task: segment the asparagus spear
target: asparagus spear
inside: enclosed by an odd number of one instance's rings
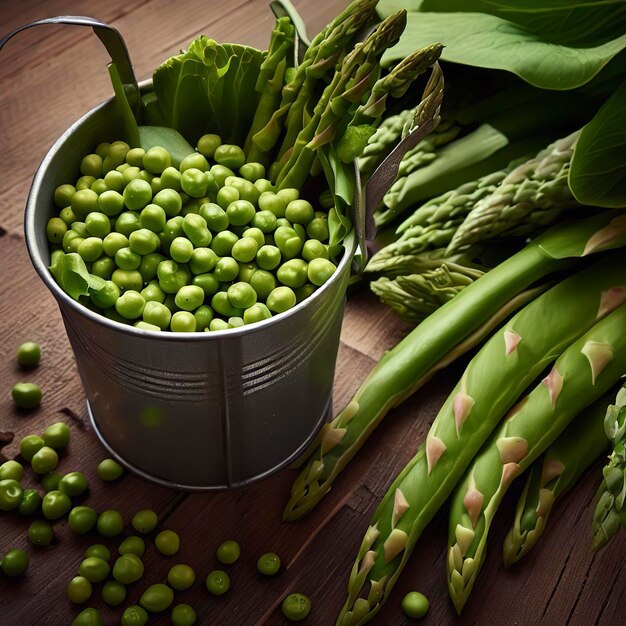
[[[626,508],[624,504],[626,497],[626,388],[621,388],[618,394],[614,405],[609,406],[604,423],[605,432],[613,447],[608,463],[603,470],[603,479],[598,494],[598,500],[593,519],[593,546],[596,550],[604,547],[618,531],[620,526],[626,527]]]
[[[276,178],[279,188],[300,188],[309,175],[315,156],[315,150],[309,143],[322,141],[321,136],[326,144],[335,137],[339,126],[353,106],[357,106],[370,91],[378,77],[380,70],[379,60],[384,51],[396,43],[406,23],[406,10],[401,10],[381,23],[377,28],[362,44],[358,44],[346,56],[331,82],[325,89],[313,112],[313,116],[300,132],[284,162],[280,163]]]
[[[305,107],[312,98],[319,80],[330,70],[334,68],[346,48],[360,30],[367,27],[376,19],[375,8],[378,0],[355,0],[314,38],[306,52],[302,61],[289,81],[283,86],[280,105],[266,125],[254,136],[253,141],[264,152],[269,153],[277,143],[287,120],[287,134],[283,146],[291,146],[303,124]],[[280,158],[284,150],[279,151]]]
[[[450,251],[485,240],[494,238],[504,231],[518,230],[517,226],[528,215],[537,210],[550,210],[554,215],[555,209],[562,210],[576,206],[580,206],[569,189],[568,175],[574,148],[579,132],[575,132],[561,140],[557,141],[541,152],[534,158],[513,169],[496,188],[493,194],[478,201],[455,234],[449,246]]]
[[[518,295],[547,274],[573,265],[576,259],[599,249],[615,248],[626,244],[626,216],[615,217],[615,213],[606,213],[578,221],[571,221],[553,228],[535,239],[521,251],[508,259],[460,292],[453,300],[439,308],[382,358],[347,405],[329,424],[325,425],[306,457],[306,465],[294,482],[283,516],[287,520],[297,519],[312,509],[329,490],[334,480],[389,411],[425,383],[433,374],[472,347],[519,306]]]
[[[626,255],[618,254],[568,278],[531,302],[495,333],[472,360],[435,419],[425,441],[415,456],[398,476],[379,505],[365,535],[350,577],[347,599],[338,622],[342,626],[366,622],[375,615],[390,592],[422,531],[454,488],[474,456],[502,417],[535,377],[573,342],[626,300]],[[326,437],[327,446],[341,438],[336,430]],[[471,290],[469,286],[454,299],[455,310],[461,298]]]
[[[245,150],[248,161],[267,164],[268,158],[267,154],[254,140],[255,135],[269,122],[280,101],[285,72],[288,66],[287,57],[292,52],[294,43],[295,29],[289,17],[282,17],[277,19],[276,24],[271,36],[269,49],[261,65],[255,88],[261,95],[245,144]]]
[[[441,306],[453,298],[463,289],[486,273],[471,266],[462,265],[451,262],[443,262],[439,267],[419,274],[400,275],[393,279],[382,277],[370,283],[370,288],[385,304],[391,308],[405,321],[412,324],[417,324]]]
[[[452,497],[447,566],[449,592],[459,614],[467,601],[486,556],[486,545],[490,526],[504,495],[515,477],[521,474],[557,437],[577,414],[607,391],[626,370],[626,305],[620,305],[569,347],[557,360],[546,377],[522,400],[497,429],[470,465],[463,480],[457,487]],[[520,337],[518,347],[510,354],[521,361],[525,337],[514,322],[508,329]],[[622,255],[612,262],[622,264],[626,259]],[[620,280],[618,270],[613,279]],[[626,285],[623,274],[622,285]]]
[[[607,405],[615,395],[610,391],[580,414],[547,450],[540,459],[532,465],[523,492],[517,505],[514,522],[503,544],[504,563],[507,567],[518,561],[534,547],[542,535],[554,505],[578,480],[591,464],[601,456],[609,445],[604,430],[604,419]]]

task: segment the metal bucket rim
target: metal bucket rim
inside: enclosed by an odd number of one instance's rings
[[[309,305],[314,305],[321,296],[339,277],[346,265],[351,263],[357,247],[357,242],[352,230],[344,240],[344,253],[333,276],[312,294],[290,309],[262,321],[236,328],[206,332],[202,331],[186,332],[154,331],[137,328],[131,325],[118,322],[93,311],[71,298],[55,281],[35,246],[36,234],[35,218],[37,211],[35,189],[39,189],[53,157],[67,138],[71,134],[90,117],[97,114],[103,109],[112,104],[114,96],[94,107],[69,126],[54,143],[43,158],[35,173],[29,192],[25,208],[24,223],[25,241],[31,262],[46,286],[59,303],[70,307],[79,314],[94,322],[126,334],[152,339],[171,341],[196,341],[201,338],[209,341],[255,333],[280,322],[298,313]],[[152,86],[152,80],[148,79],[139,84],[141,91]]]

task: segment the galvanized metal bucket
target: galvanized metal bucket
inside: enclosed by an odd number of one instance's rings
[[[161,333],[142,330],[107,319],[74,301],[60,288],[48,270],[50,258],[45,225],[55,212],[52,199],[55,187],[76,177],[82,155],[89,153],[96,144],[125,135],[112,99],[90,111],[64,132],[45,157],[34,178],[25,210],[25,240],[34,268],[58,302],[87,399],[87,408],[94,430],[108,451],[126,467],[150,481],[185,490],[206,491],[237,487],[257,481],[285,466],[309,445],[331,408],[332,387],[350,267],[358,244],[364,254],[365,232],[373,223],[365,218],[365,202],[361,202],[360,181],[353,209],[357,237],[350,238],[336,272],[327,283],[288,312],[249,326],[210,333]],[[381,167],[381,175],[373,177],[365,195],[373,207],[392,180],[402,154],[430,130],[424,127],[401,142]],[[126,49],[117,31],[91,18],[79,18],[81,25],[92,26],[121,66]],[[52,18],[44,23],[78,23],[74,17]],[[130,81],[135,80],[129,63]]]

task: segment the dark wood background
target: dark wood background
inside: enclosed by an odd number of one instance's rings
[[[14,39],[0,55],[0,97],[2,188],[0,195],[0,385],[0,451],[3,459],[16,457],[19,439],[59,419],[69,423],[73,437],[69,451],[61,458],[60,472],[81,470],[90,478],[91,492],[84,502],[98,509],[115,506],[128,521],[135,511],[150,506],[159,513],[161,527],[178,531],[183,544],[177,557],[163,558],[151,544],[145,556],[146,577],[130,588],[128,603],[136,601],[145,585],[164,580],[171,565],[180,561],[192,565],[200,578],[192,590],[177,594],[176,600],[194,605],[201,624],[253,625],[285,623],[279,608],[283,597],[296,589],[310,596],[314,607],[306,624],[332,625],[343,602],[348,573],[373,509],[395,475],[413,455],[463,364],[452,367],[391,414],[316,510],[300,523],[282,524],[279,518],[295,472],[288,469],[254,487],[215,495],[188,495],[152,485],[129,474],[114,485],[101,483],[95,472],[96,463],[106,456],[86,422],[84,397],[56,304],[31,267],[22,236],[22,213],[30,181],[40,160],[59,134],[84,112],[111,95],[104,51],[90,30],[56,26],[31,30]],[[505,572],[501,562],[501,544],[511,522],[519,486],[510,493],[493,528],[488,559],[463,616],[457,618],[447,596],[444,566],[447,531],[447,511],[440,513],[422,539],[376,624],[405,624],[399,603],[406,592],[415,589],[427,594],[432,606],[424,625],[624,625],[626,533],[622,533],[607,549],[594,555],[590,547],[590,518],[599,475],[599,464],[556,509],[540,547],[514,568]],[[202,32],[217,39],[264,47],[274,22],[265,0],[138,0],[134,2],[90,0],[0,1],[0,35],[27,21],[55,14],[87,14],[116,25],[126,39],[139,80],[149,77],[153,68]],[[84,549],[99,538],[74,536],[63,521],[55,523],[56,542],[48,548],[36,549],[26,544],[27,519],[4,513],[0,518],[0,555],[12,547],[26,547],[32,556],[27,577],[11,581],[0,575],[0,622],[3,626],[68,625],[79,610],[65,598],[65,585],[76,572]],[[383,353],[400,339],[407,329],[367,291],[350,296],[343,327],[334,398],[337,408],[343,405]],[[216,566],[215,547],[228,537],[242,544],[242,559],[231,568],[232,589],[224,598],[211,598],[202,584],[207,573]],[[10,402],[11,385],[26,378],[42,386],[45,400],[37,411],[19,415]],[[295,1],[313,33],[341,9],[345,0]],[[37,340],[44,347],[41,367],[29,374],[18,371],[13,351],[24,340]],[[279,553],[287,567],[276,579],[261,580],[255,571],[256,556],[270,549]],[[102,603],[98,584],[90,605],[103,609],[107,624],[119,623],[121,609],[110,610]],[[169,623],[165,617],[149,623]]]

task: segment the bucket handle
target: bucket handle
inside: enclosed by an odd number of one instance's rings
[[[138,113],[139,101],[139,89],[125,41],[119,31],[114,27],[92,17],[66,15],[47,18],[28,23],[17,28],[0,39],[0,51],[13,36],[20,32],[35,26],[54,24],[62,24],[91,27],[106,49],[117,69],[125,89],[127,97],[136,114]]]

